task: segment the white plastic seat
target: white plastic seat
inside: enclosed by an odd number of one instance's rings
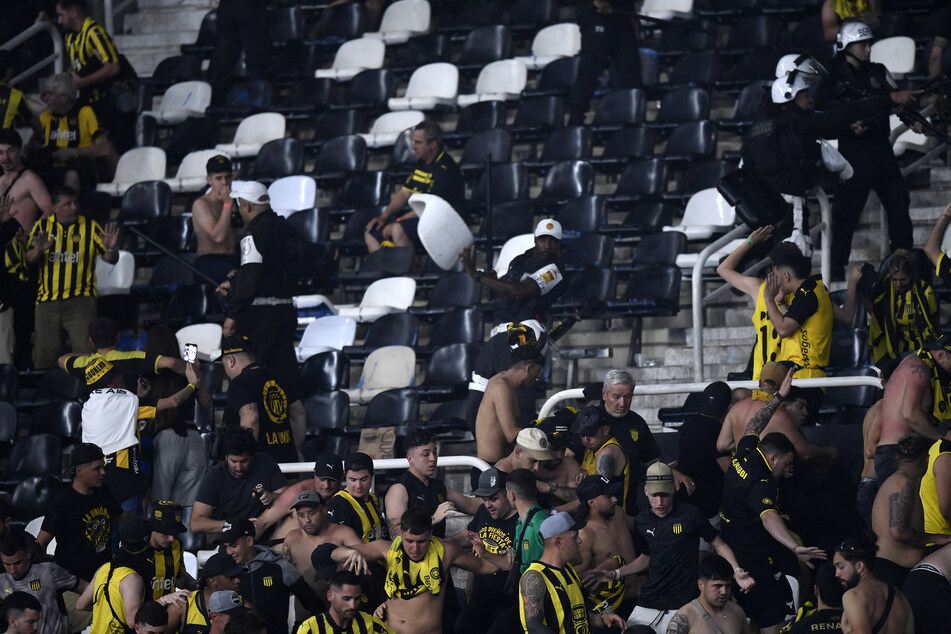
[[[499,278],[503,277],[507,271],[509,265],[514,258],[528,250],[534,247],[534,238],[533,234],[522,234],[513,237],[506,241],[499,253],[493,268]]]
[[[361,133],[357,135],[365,140],[368,147],[374,148],[393,147],[402,132],[417,125],[426,117],[421,111],[410,110],[385,113],[375,120],[368,133]]]
[[[417,230],[422,245],[432,260],[443,270],[450,270],[459,262],[460,254],[473,244],[474,238],[467,224],[450,204],[440,197],[430,194],[413,194],[409,199],[409,204],[419,218]]]
[[[212,323],[201,323],[183,327],[176,332],[176,336],[180,351],[184,356],[184,348],[186,343],[195,343],[198,349],[197,358],[202,361],[215,361],[221,354],[222,328],[220,324]]]
[[[715,269],[727,256],[738,248],[741,244],[745,242],[745,237],[731,241],[713,253],[704,265],[704,269]],[[677,256],[675,263],[680,268],[688,272],[692,270],[699,253],[684,253]]]
[[[135,277],[135,259],[132,253],[124,250],[118,250],[119,258],[116,264],[105,262],[102,258],[98,258],[96,264],[96,291],[98,296],[122,294],[129,294]]]
[[[893,144],[893,152],[895,156],[900,156],[909,149],[918,152],[925,153],[930,149],[931,143],[928,136],[909,129],[900,134]],[[889,119],[890,125],[890,129],[893,130],[903,124],[897,115],[890,115]]]
[[[725,232],[735,224],[735,209],[729,205],[716,188],[709,188],[700,191],[691,196],[687,204],[681,224],[674,226],[664,226],[663,231],[678,231],[684,233],[688,240],[707,240],[717,233]]]
[[[299,345],[296,349],[298,362],[303,362],[308,358],[320,353],[332,350],[341,350],[346,346],[353,345],[356,331],[356,322],[353,318],[334,315],[319,318],[308,324],[304,332]]]
[[[242,120],[237,127],[234,137],[231,143],[215,145],[215,149],[233,158],[245,158],[257,155],[263,145],[270,141],[283,138],[286,130],[286,119],[281,113],[266,112],[252,115]]]
[[[883,64],[893,76],[900,77],[914,70],[915,60],[915,42],[912,38],[905,36],[894,36],[874,42],[871,47],[870,61]]]
[[[25,532],[37,537],[42,525],[45,516],[41,516],[31,520],[24,528]]]
[[[317,69],[314,74],[318,78],[330,78],[339,81],[349,81],[360,72],[364,70],[382,68],[385,55],[386,45],[383,40],[369,37],[364,37],[344,42],[337,50],[333,63],[329,69]]]
[[[373,351],[367,356],[359,382],[355,388],[343,390],[350,398],[351,403],[367,403],[377,394],[388,389],[405,388],[412,384],[415,372],[415,353],[411,347],[403,346],[385,346]]]
[[[334,312],[339,315],[350,317],[361,323],[371,322],[387,314],[394,312],[404,312],[411,306],[415,297],[416,287],[416,280],[406,277],[391,277],[375,281],[367,288],[359,305],[339,305],[334,307]]]
[[[166,163],[166,156],[164,150],[158,147],[140,147],[127,150],[119,159],[112,182],[97,184],[97,191],[107,193],[116,197],[120,197],[135,183],[153,180],[161,180],[165,179]]]
[[[210,105],[212,90],[209,83],[202,81],[187,81],[171,85],[162,96],[158,110],[151,110],[145,111],[141,114],[153,117],[159,125],[176,125],[183,122],[190,117],[204,117],[206,108]]]
[[[527,69],[524,63],[515,59],[507,59],[493,62],[487,65],[480,71],[474,94],[458,95],[457,102],[461,108],[482,101],[503,101],[519,99],[527,84]]]
[[[366,33],[363,37],[381,39],[388,45],[405,43],[412,37],[429,31],[431,20],[431,8],[428,0],[399,0],[387,7],[382,17],[379,31]]]
[[[295,175],[281,178],[273,182],[268,189],[272,209],[277,213],[285,218],[297,211],[315,208],[317,188],[315,180],[311,176],[301,175]]]
[[[387,107],[391,110],[415,110],[428,111],[440,107],[450,107],[455,105],[458,92],[459,73],[457,67],[449,63],[439,62],[422,66],[416,69],[411,76],[404,97],[390,98]]]
[[[793,600],[792,612],[797,613],[800,606],[800,587],[798,579],[795,577],[790,575],[786,575],[787,582],[788,582],[791,589]]]
[[[644,0],[640,13],[647,16],[660,19],[669,20],[676,18],[687,18],[693,16],[693,0]]]
[[[195,554],[185,550],[182,554],[186,572],[194,579],[198,579],[198,562],[197,557]]]
[[[206,167],[208,160],[215,156],[219,156],[223,153],[216,149],[206,149],[188,153],[182,160],[174,178],[164,179],[174,193],[193,193],[200,192],[207,187],[207,171]]]
[[[540,70],[556,59],[564,57],[573,57],[579,53],[581,44],[580,27],[574,23],[561,23],[548,26],[540,30],[535,36],[532,43],[529,56],[520,56],[513,58],[525,64],[529,70]]]

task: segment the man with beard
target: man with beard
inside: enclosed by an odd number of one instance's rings
[[[677,611],[667,628],[667,634],[706,634],[710,632],[735,632],[745,634],[752,634],[753,630],[747,621],[745,613],[739,605],[732,601],[732,575],[730,563],[717,554],[708,554],[700,560],[698,585],[701,595]]]
[[[391,630],[379,619],[358,609],[362,602],[361,596],[363,592],[360,580],[352,571],[338,571],[330,579],[327,595],[329,608],[326,613],[310,617],[297,629],[297,634],[351,633],[356,634],[391,634]]]
[[[914,618],[908,601],[900,590],[876,578],[871,569],[875,556],[875,545],[849,537],[837,547],[833,561],[837,577],[846,589],[843,600],[842,632],[871,632],[877,634],[912,634],[914,630]]]
[[[494,463],[502,458],[519,432],[519,412],[518,391],[533,386],[542,370],[545,361],[533,345],[525,345],[513,350],[511,356],[512,362],[510,367],[489,379],[476,419],[475,433],[478,458],[490,463]]]
[[[186,608],[181,616],[178,629],[183,634],[209,634],[215,624],[214,612],[211,605],[211,599],[213,595],[221,592],[239,591],[241,587],[239,577],[243,569],[226,553],[216,553],[206,561],[199,574],[198,588],[189,598]]]
[[[545,433],[552,458],[541,463],[536,472],[539,493],[549,494],[553,506],[559,503],[569,503],[577,500],[577,487],[585,475],[576,459],[566,453],[572,442],[570,428],[574,415],[572,410],[567,408],[539,422],[537,428]]]
[[[342,478],[342,458],[333,454],[323,454],[316,459],[314,467],[314,478],[302,481],[289,486],[267,510],[259,516],[256,526],[258,539],[273,526],[273,531],[270,535],[270,543],[274,544],[285,538],[288,533],[297,527],[296,521],[291,515],[292,506],[296,503],[300,494],[309,491],[316,491],[325,504],[339,491]]]
[[[9,214],[19,222],[25,232],[29,232],[38,218],[49,216],[52,212],[52,203],[49,192],[43,182],[37,174],[25,166],[22,155],[22,140],[18,132],[11,129],[2,129],[0,133],[0,166],[3,172],[0,178],[0,196],[10,198],[11,205]]]

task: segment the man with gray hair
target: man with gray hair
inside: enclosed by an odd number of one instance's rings
[[[294,348],[294,335],[297,324],[297,315],[293,303],[293,296],[296,289],[300,246],[289,223],[271,209],[267,187],[260,183],[251,181],[246,183],[233,195],[237,200],[239,214],[245,226],[245,233],[240,242],[240,265],[218,289],[228,294],[228,311],[223,326],[223,336],[238,334],[247,336],[252,343],[254,356],[257,361],[295,383],[300,375]]]

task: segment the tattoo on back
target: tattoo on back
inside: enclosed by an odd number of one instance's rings
[[[668,625],[667,634],[686,634],[690,631],[689,619],[683,614],[679,613],[674,615]]]
[[[908,523],[910,506],[913,502],[912,495],[912,488],[909,484],[905,484],[899,491],[890,495],[889,500],[889,526],[896,528],[901,532],[907,531]]]
[[[917,361],[911,365],[911,370],[917,378],[930,378],[930,373],[924,363]]]

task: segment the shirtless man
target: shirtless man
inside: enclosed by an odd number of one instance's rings
[[[921,499],[918,493],[922,477],[927,469],[930,441],[916,434],[910,434],[899,439],[898,470],[882,484],[875,499],[872,514],[872,527],[877,537],[878,552],[875,562],[876,577],[890,585],[901,587],[910,569],[922,559],[925,546],[931,543],[944,544],[951,541],[951,536],[925,534],[924,513]]]
[[[29,233],[37,219],[49,216],[52,212],[52,203],[48,190],[38,175],[25,167],[21,156],[22,142],[20,135],[13,129],[2,129],[0,133],[0,167],[3,171],[0,181],[0,197],[11,197],[10,217],[16,218],[23,228],[25,232]]]
[[[914,634],[914,620],[910,605],[901,591],[877,579],[871,570],[875,549],[874,545],[850,537],[843,541],[836,550],[833,561],[837,577],[846,589],[843,599],[842,633],[847,634],[863,634],[873,632],[877,634]]]
[[[635,548],[623,512],[618,513],[618,498],[621,488],[619,483],[612,483],[602,475],[587,476],[580,484],[577,490],[578,500],[589,509],[587,524],[579,532],[582,542],[580,550],[583,561],[575,568],[579,574],[589,569],[597,568],[613,572],[636,558]],[[627,584],[625,577],[618,575],[618,579],[613,579],[599,586],[597,590],[588,594],[598,613],[608,609],[612,612],[621,613],[620,607],[623,600],[637,596],[637,584]]]
[[[314,468],[314,478],[301,481],[288,487],[273,504],[269,507],[254,521],[256,529],[256,539],[261,539],[266,531],[275,527],[268,540],[272,543],[284,539],[286,535],[298,526],[291,511],[300,494],[306,491],[316,491],[325,503],[333,497],[340,489],[340,481],[342,477],[342,461],[340,457],[332,454],[325,454],[317,458]]]
[[[509,369],[498,373],[489,380],[477,414],[475,432],[478,457],[491,464],[503,458],[507,453],[519,430],[518,421],[518,390],[532,386],[538,377],[543,367],[543,358],[533,346],[521,346],[511,352],[512,364]]]
[[[875,497],[879,488],[879,482],[876,475],[874,465],[875,452],[881,435],[882,402],[881,398],[869,408],[863,420],[862,430],[863,440],[863,468],[856,495],[857,510],[868,528],[872,528],[872,509]]]
[[[546,433],[552,458],[541,463],[536,473],[539,493],[552,495],[552,503],[569,503],[577,500],[577,487],[585,476],[578,461],[572,456],[567,455],[567,450],[571,443],[570,426],[575,414],[567,408],[560,412],[543,420],[537,427]]]
[[[761,389],[753,391],[753,396],[737,403],[731,408],[724,420],[717,442],[718,451],[725,452],[735,450],[736,445],[743,436],[748,422],[772,399],[787,373],[789,368],[775,362],[769,362],[763,365],[759,381]],[[837,457],[837,450],[833,447],[825,447],[812,444],[803,436],[795,422],[780,408],[772,416],[766,427],[760,435],[764,438],[768,433],[778,432],[783,434],[792,442],[798,456],[807,461],[834,461]]]
[[[499,569],[486,559],[466,553],[451,543],[444,543],[432,536],[431,514],[421,507],[411,507],[400,517],[400,536],[392,541],[378,540],[351,548],[339,547],[333,553],[334,560],[340,562],[351,560],[356,562],[360,570],[366,570],[366,561],[379,561],[387,567],[385,589],[389,598],[375,612],[395,634],[441,634],[443,605],[445,600],[446,581],[451,566],[456,566],[477,574],[491,574]]]
[[[209,159],[206,164],[207,182],[210,188],[209,192],[196,199],[192,206],[192,222],[197,242],[197,257],[194,265],[221,283],[231,270],[237,268],[239,263],[235,257],[236,243],[236,235],[231,225],[232,215],[232,163],[226,156],[218,155]]]
[[[538,472],[542,463],[554,459],[546,434],[538,428],[526,428],[519,431],[515,439],[515,445],[511,453],[497,462],[494,467],[505,473],[509,473],[517,469],[526,469],[534,473]]]
[[[938,365],[946,371],[951,370],[951,340],[944,334],[939,339],[926,343],[925,347],[902,361],[885,386],[882,409],[882,425],[881,434],[875,454],[875,468],[879,484],[883,483],[897,469],[898,441],[901,437],[913,432],[935,441],[941,437],[937,429],[937,422],[934,416],[935,407],[932,377]],[[939,387],[943,395],[945,389]]]
[[[725,632],[732,633],[752,634],[753,630],[747,622],[745,612],[736,602],[732,601],[732,570],[730,564],[723,557],[711,553],[700,559],[698,586],[700,590],[700,596],[678,610],[668,625],[666,634],[713,634]]]

